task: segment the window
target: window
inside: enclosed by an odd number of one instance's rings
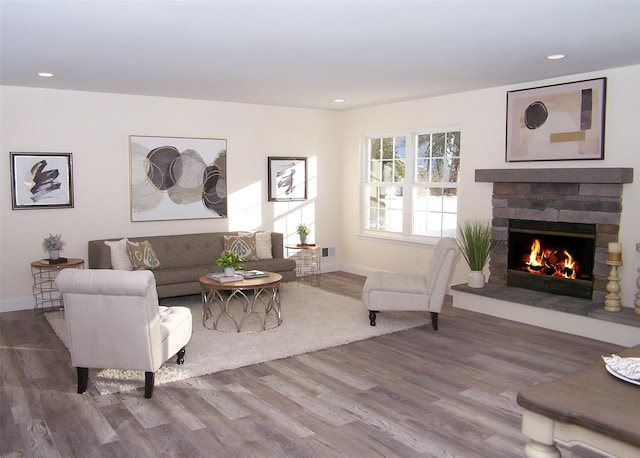
[[[365,232],[382,234],[393,237],[439,237],[456,235],[458,181],[460,162],[460,131],[456,130],[424,131],[414,133],[366,137],[364,143],[365,150],[364,161],[365,176],[363,187],[365,218],[363,226]]]

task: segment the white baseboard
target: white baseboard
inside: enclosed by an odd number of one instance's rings
[[[18,298],[0,301],[0,313],[17,311],[26,310],[32,310],[35,305],[35,301],[33,297],[26,297],[22,298]]]

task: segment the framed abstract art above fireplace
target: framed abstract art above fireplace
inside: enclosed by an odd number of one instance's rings
[[[606,77],[575,82],[507,92],[506,162],[570,160],[602,160],[604,156],[604,136],[606,93]]]
[[[227,144],[225,139],[186,138],[139,136],[130,136],[130,181],[131,221],[146,221],[211,218],[227,218],[226,155]]]

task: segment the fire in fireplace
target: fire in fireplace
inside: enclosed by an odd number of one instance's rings
[[[524,220],[509,220],[508,257],[508,285],[513,286],[565,295],[591,299],[593,290],[593,273],[596,227],[592,224],[582,224],[559,222],[548,222]]]

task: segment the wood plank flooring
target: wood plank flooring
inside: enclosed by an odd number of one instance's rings
[[[449,301],[440,317],[440,331],[434,332],[430,325],[334,348],[168,384],[156,386],[152,400],[145,400],[141,391],[100,396],[90,382],[87,394],[77,395],[75,370],[71,367],[69,354],[41,315],[28,311],[0,313],[0,457],[140,457],[153,456],[208,457],[520,457],[526,440],[520,432],[521,411],[515,400],[518,391],[529,384],[550,380],[575,371],[605,355],[619,350],[618,346],[452,308]],[[321,275],[321,289],[360,299],[364,277],[338,272]],[[576,448],[563,450],[564,457],[593,457],[591,452]],[[380,313],[377,320],[385,320],[385,313]]]

